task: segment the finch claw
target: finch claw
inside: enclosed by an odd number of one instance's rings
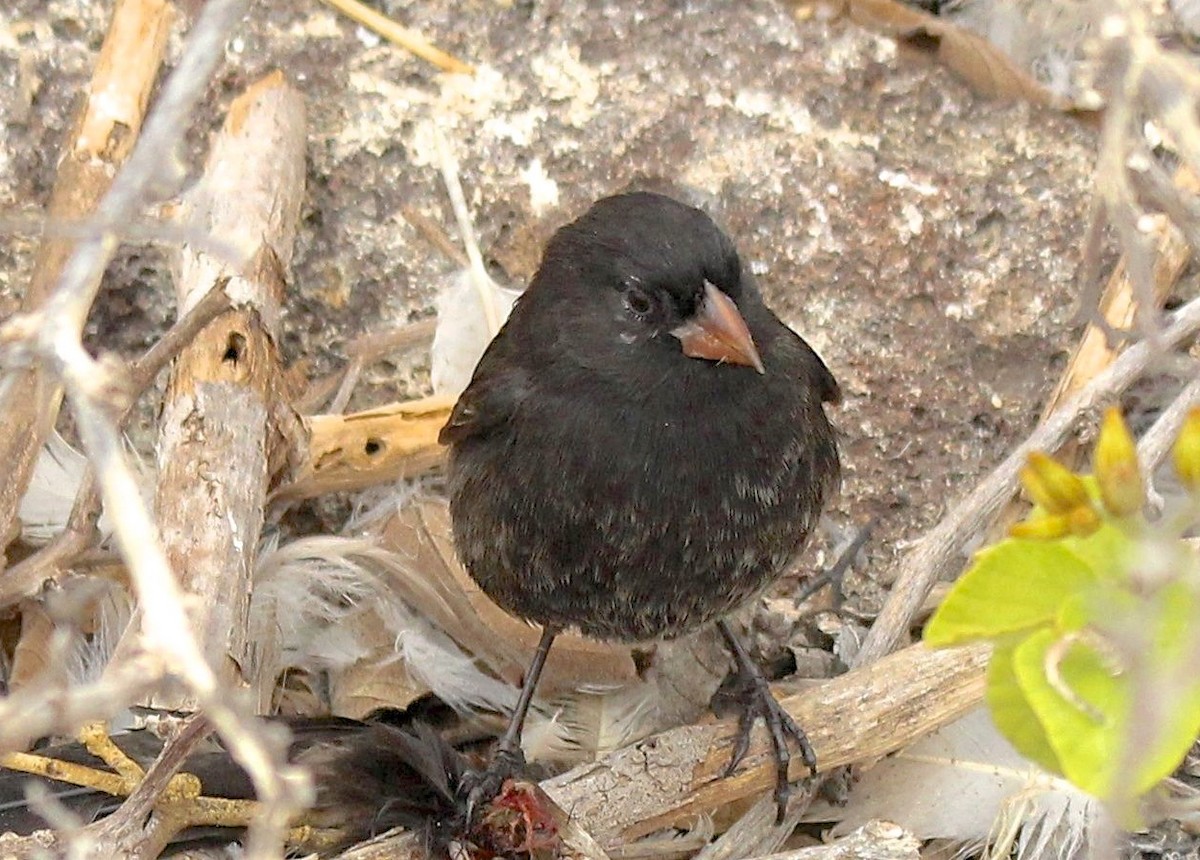
[[[526,765],[524,755],[520,749],[512,750],[500,748],[495,754],[491,763],[483,771],[472,771],[464,775],[460,783],[458,791],[460,797],[465,796],[465,812],[468,825],[475,822],[479,811],[499,794],[506,780],[519,776],[524,772]]]
[[[776,765],[776,785],[774,794],[777,810],[777,823],[783,821],[791,791],[789,768],[791,757],[788,741],[789,737],[798,744],[801,757],[813,776],[817,774],[815,753],[804,731],[795,720],[779,703],[771,692],[768,682],[724,622],[718,622],[718,628],[735,656],[736,670],[735,681],[742,705],[738,738],[725,776],[731,775],[748,750],[750,735],[755,722],[761,715],[768,730]]]

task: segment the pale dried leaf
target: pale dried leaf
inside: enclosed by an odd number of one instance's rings
[[[1040,105],[1066,109],[1071,106],[1047,90],[998,48],[981,36],[943,17],[936,16],[893,0],[848,0],[849,17],[857,23],[895,38],[900,42],[928,53],[963,79],[977,92],[986,97],[1020,99]]]
[[[407,572],[392,584],[422,617],[427,618],[500,677],[518,684],[535,650],[540,631],[503,611],[481,591],[455,557],[447,503],[440,498],[420,499],[397,513],[383,528],[381,545],[406,561],[405,570],[419,572],[421,580]],[[565,632],[555,640],[538,689],[549,697],[557,690],[575,690],[582,686],[618,686],[638,680],[630,646],[596,641]]]
[[[399,659],[386,662],[360,661],[349,667],[332,678],[330,695],[332,712],[341,716],[360,719],[381,708],[404,708],[427,692],[427,686],[414,681],[405,663]]]

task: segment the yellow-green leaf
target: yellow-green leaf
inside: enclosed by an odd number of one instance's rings
[[[1013,653],[1017,643],[1010,643],[994,648],[988,667],[986,701],[993,720],[1001,734],[1024,756],[1050,772],[1061,775],[1063,770],[1057,756],[1036,716],[1018,683],[1013,670]]]
[[[1123,582],[1128,581],[1128,563],[1132,552],[1136,546],[1135,542],[1129,535],[1110,520],[1104,519],[1098,529],[1085,537],[1069,536],[1062,539],[1061,543],[1076,555],[1101,578],[1117,580]]]
[[[1158,590],[1149,601],[1148,609],[1155,617],[1145,619],[1154,633],[1149,651],[1136,668],[1144,676],[1130,680],[1138,685],[1140,707],[1131,711],[1125,733],[1131,742],[1142,741],[1135,754],[1127,757],[1135,762],[1136,769],[1131,788],[1133,796],[1144,793],[1176,769],[1200,732],[1200,681],[1195,670],[1195,661],[1200,649],[1200,629],[1196,622],[1200,615],[1200,603],[1190,581],[1175,581]]]
[[[1079,642],[1069,643],[1056,631],[1048,629],[1033,633],[1013,649],[1013,671],[1017,684],[1045,734],[1064,775],[1081,788],[1100,797],[1109,796],[1119,756],[1117,726],[1128,706],[1127,688],[1112,675],[1093,649]]]
[[[1096,579],[1088,565],[1063,543],[1011,538],[979,552],[972,565],[953,587],[925,629],[924,640],[930,646],[945,646],[983,638],[994,638],[1028,630],[1053,622],[1065,601],[1091,584]]]

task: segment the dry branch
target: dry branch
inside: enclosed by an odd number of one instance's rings
[[[0,856],[42,858],[46,847],[61,845],[68,853],[86,841],[108,856],[118,856],[132,860],[154,860],[180,832],[193,828],[246,828],[262,811],[258,802],[203,795],[201,782],[195,775],[180,771],[195,748],[213,729],[203,717],[195,717],[175,729],[147,771],[109,738],[102,723],[89,724],[79,735],[89,751],[107,765],[107,770],[33,754],[11,753],[0,757],[0,766],[125,798],[118,810],[83,829],[81,833],[43,832],[0,843]],[[316,828],[302,827],[289,830],[289,844],[316,846],[324,844],[329,834]]]
[[[1146,474],[1151,476],[1172,450],[1180,429],[1191,410],[1200,404],[1200,376],[1187,384],[1162,412],[1151,427],[1143,435],[1138,444],[1138,457]]]
[[[337,491],[354,490],[421,474],[441,462],[445,451],[437,442],[438,433],[448,418],[455,399],[436,396],[394,404],[348,415],[320,415],[303,419],[309,438],[308,453],[293,482],[280,490],[276,497],[282,500],[297,500]]]
[[[64,529],[48,544],[10,568],[0,580],[0,608],[37,592],[46,580],[55,578],[83,553],[94,546],[98,538],[96,526],[101,511],[100,496],[93,469],[89,466],[78,489],[75,501]],[[230,307],[229,301],[222,284],[215,288],[171,327],[149,351],[129,368],[126,389],[131,401],[140,396],[152,383],[157,375],[202,328]]]
[[[7,679],[8,690],[15,691],[34,683],[52,684],[62,686],[67,683],[67,666],[55,658],[61,656],[62,649],[56,647],[54,639],[61,638],[61,633],[44,605],[39,601],[29,600],[20,604],[21,622],[21,634],[13,652],[12,666]]]
[[[213,236],[231,243],[250,236],[249,265],[238,271],[227,262],[187,247],[182,251],[176,288],[179,306],[186,310],[204,299],[220,282],[237,305],[215,319],[182,351],[173,369],[160,424],[156,505],[165,552],[189,598],[189,612],[205,657],[223,681],[241,684],[240,668],[248,663],[247,621],[251,583],[270,475],[271,448],[277,435],[271,422],[279,396],[281,365],[276,346],[284,287],[283,270],[290,261],[304,187],[305,109],[300,95],[276,72],[254,84],[231,104],[223,129],[214,142],[203,177],[182,205],[188,219],[207,224]],[[158,701],[154,703],[191,711],[197,702]]]
[[[282,742],[253,719],[241,698],[220,687],[196,642],[178,587],[125,455],[113,413],[120,408],[120,394],[109,365],[90,356],[80,343],[84,321],[98,291],[103,271],[117,247],[118,231],[149,204],[152,193],[179,183],[178,165],[171,157],[189,126],[188,120],[223,55],[223,44],[246,8],[243,0],[209,0],[201,9],[185,43],[177,67],[162,88],[157,104],[127,162],[96,208],[92,234],[76,242],[54,292],[40,313],[8,323],[4,331],[18,355],[23,354],[59,376],[64,386],[85,451],[93,465],[118,546],[125,561],[142,611],[142,628],[149,659],[133,680],[146,687],[163,678],[160,667],[173,673],[201,703],[236,758],[253,778],[263,811],[250,828],[247,853],[254,858],[274,856],[288,820],[297,807],[304,784],[299,773],[284,763]],[[96,689],[109,709],[88,715],[105,718],[129,702],[130,681],[121,682],[132,663],[123,661],[110,668]],[[76,688],[52,709],[53,719],[69,719],[88,707],[99,708],[101,703],[87,698],[90,688]],[[0,718],[0,737],[42,736],[48,715],[14,724]],[[6,700],[0,711],[15,703]],[[37,698],[25,697],[22,706]]]
[[[1077,392],[1101,371],[1108,367],[1120,352],[1121,344],[1111,345],[1102,325],[1091,323],[1087,327],[1052,395],[1043,409],[1043,421],[1071,395]],[[1165,219],[1160,219],[1154,228],[1156,250],[1153,278],[1156,311],[1169,295],[1191,258],[1190,249],[1177,230]],[[1100,313],[1106,325],[1119,334],[1131,335],[1138,312],[1138,306],[1128,271],[1126,258],[1122,257],[1115,267],[1101,298]]]
[[[146,104],[161,63],[174,11],[167,0],[122,0],[117,4],[86,95],[65,145],[48,208],[48,218],[53,222],[87,218],[110,186],[114,172],[128,156],[140,129]],[[0,534],[7,534],[17,515],[19,503],[28,488],[36,458],[54,425],[63,392],[57,381],[36,364],[15,374],[0,401],[0,462],[5,463],[5,479],[0,482]],[[60,238],[43,238],[23,304],[24,312],[35,312],[50,296],[74,243]]]

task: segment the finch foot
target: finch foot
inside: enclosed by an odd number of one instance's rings
[[[788,739],[795,741],[799,748],[802,759],[814,777],[817,773],[815,753],[804,731],[790,714],[776,700],[765,677],[723,620],[717,626],[734,656],[737,670],[736,680],[742,709],[739,718],[739,729],[736,743],[724,776],[732,775],[747,753],[754,724],[758,717],[762,717],[769,733],[776,764],[776,785],[774,794],[777,810],[777,822],[782,822],[792,790],[789,774],[791,755]]]
[[[501,746],[496,752],[490,764],[483,771],[471,771],[463,775],[459,789],[460,796],[465,797],[465,812],[468,826],[474,824],[478,817],[480,810],[500,794],[502,788],[507,780],[520,778],[524,774],[526,763],[521,747],[509,748]]]

